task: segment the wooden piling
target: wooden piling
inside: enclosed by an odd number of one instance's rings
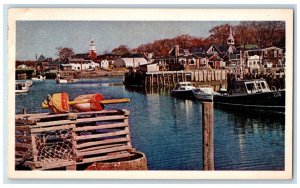
[[[203,102],[202,105],[202,131],[203,145],[202,150],[203,148],[203,168],[205,171],[210,170],[214,170],[214,147],[213,136],[214,132],[213,111],[213,102]]]
[[[27,112],[26,108],[23,108],[22,110],[22,114],[27,114]]]

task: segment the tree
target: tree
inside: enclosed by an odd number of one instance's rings
[[[281,21],[252,21],[250,22],[242,22],[241,25],[245,27],[249,28],[249,34],[253,37],[254,41],[252,42],[263,48],[263,47],[272,46],[272,45],[281,47],[285,46],[285,22]]]
[[[73,55],[74,57],[74,53],[73,48],[61,47],[57,47],[56,50],[57,50],[57,54],[56,54],[59,58],[60,61],[65,61],[72,57]]]
[[[229,36],[230,31],[230,27],[232,27],[228,24],[226,24],[222,25],[216,26],[209,30],[211,41],[212,39],[213,44],[218,45],[226,44],[226,42]]]
[[[234,34],[235,44],[237,46],[244,46],[248,44],[256,44],[254,38],[251,34],[251,33],[253,29],[244,25],[238,25],[234,27],[234,31],[235,35]]]
[[[130,53],[130,49],[125,45],[120,45],[120,46],[112,50],[112,53],[115,55],[122,56],[131,54]]]

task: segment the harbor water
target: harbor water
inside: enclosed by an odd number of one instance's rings
[[[21,113],[22,109],[26,107],[27,113],[48,112],[50,110],[42,110],[41,105],[42,101],[47,98],[48,94],[64,92],[69,93],[70,99],[74,99],[78,95],[94,93],[102,93],[106,99],[121,98],[128,98],[132,101],[129,103],[107,105],[105,109],[127,109],[131,112],[129,119],[131,137],[133,145],[137,150],[145,153],[147,157],[149,170],[202,170],[202,106],[200,102],[196,100],[184,100],[171,97],[169,93],[170,88],[128,88],[123,85],[123,77],[102,77],[104,78],[89,80],[80,80],[76,82],[68,84],[56,84],[54,80],[47,80],[39,82],[35,82],[30,89],[29,93],[16,95],[16,113]],[[230,108],[220,105],[214,105],[214,134],[215,170],[284,170],[285,151],[285,116],[281,113]]]

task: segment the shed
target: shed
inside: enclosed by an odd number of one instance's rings
[[[116,59],[115,63],[115,67],[117,68],[121,68],[123,67],[127,68],[131,67],[135,68],[141,66],[139,65],[143,65],[148,64],[147,60],[145,58],[137,57],[139,58],[135,58],[129,57],[131,58],[122,58]]]

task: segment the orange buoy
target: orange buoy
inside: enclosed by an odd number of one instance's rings
[[[95,111],[100,111],[104,109],[104,107],[101,103],[104,99],[104,97],[100,94],[88,94],[86,95],[81,95],[75,98],[70,104],[72,108],[73,109],[80,112]],[[84,100],[90,101],[87,103],[81,103],[78,101],[86,101]],[[71,104],[74,103],[76,104]]]
[[[58,93],[54,94],[52,96],[48,95],[48,99],[43,102],[42,105],[43,108],[49,108],[56,114],[64,113],[69,112],[69,97],[68,93]]]
[[[128,98],[104,100],[104,98],[101,94],[97,93],[98,94],[93,94],[81,95],[75,98],[74,101],[69,101],[69,97],[68,93],[57,93],[50,96],[49,94],[47,100],[43,101],[42,106],[42,108],[46,109],[46,108],[50,109],[56,114],[65,113],[69,112],[69,106],[71,106],[73,110],[80,112],[96,111],[100,111],[104,109],[104,104],[106,104],[126,103],[131,101]]]

